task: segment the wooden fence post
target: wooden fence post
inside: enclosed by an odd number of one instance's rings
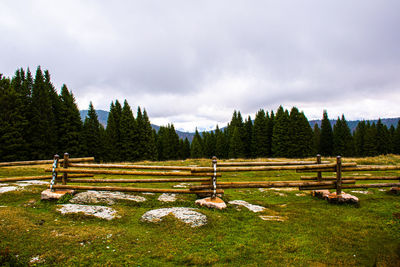
[[[319,171],[317,173],[317,181],[322,181],[322,173],[323,172]],[[321,164],[321,155],[319,154],[317,154],[317,164]]]
[[[68,153],[64,153],[63,163],[63,167],[64,169],[68,168],[69,162],[69,155]],[[67,183],[68,177],[68,173],[63,173],[62,182],[63,185],[66,185]]]
[[[212,186],[213,192],[211,198],[214,199],[216,198],[217,186],[217,160],[216,156],[213,156],[212,161],[212,166],[214,170],[214,171],[212,179]]]
[[[341,197],[342,189],[342,161],[341,156],[337,156],[336,174],[336,193],[337,197]]]
[[[50,183],[50,188],[52,192],[54,191],[53,186],[54,185],[56,184],[58,179],[56,170],[59,166],[59,155],[55,154],[57,155],[54,155],[54,159],[52,169],[52,179]]]

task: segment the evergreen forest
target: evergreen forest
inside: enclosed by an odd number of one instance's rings
[[[276,157],[301,158],[320,154],[324,156],[336,156],[334,155],[365,157],[392,153],[400,155],[400,120],[396,126],[387,127],[379,119],[376,124],[365,121],[359,122],[354,132],[351,131],[343,114],[332,127],[326,111],[324,111],[321,126],[316,123],[312,129],[306,116],[295,107],[289,111],[281,106],[274,112],[261,109],[255,114],[254,121],[250,116],[244,119],[239,111],[234,111],[231,120],[225,128],[219,129],[217,124],[215,131],[199,133],[196,129],[195,135],[191,143],[186,139],[180,139],[176,132],[173,123],[162,127],[157,131],[152,128],[146,110],[138,107],[135,114],[126,99],[122,104],[116,99],[111,104],[106,128],[100,124],[94,106],[90,103],[88,113],[84,121],[81,120],[79,110],[72,92],[63,84],[59,94],[51,81],[49,72],[38,66],[34,78],[30,70],[18,69],[11,79],[0,74],[0,161],[9,161],[43,159],[50,159],[55,154],[70,153],[72,157],[93,156],[99,161],[112,162],[150,160],[168,160],[217,156],[217,158],[243,158]]]

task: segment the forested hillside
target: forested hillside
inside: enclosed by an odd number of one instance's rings
[[[217,126],[215,131],[200,133],[196,131],[191,144],[187,138],[180,139],[173,124],[159,127],[158,132],[152,127],[146,111],[138,106],[135,115],[126,99],[122,104],[117,100],[111,102],[106,123],[101,123],[92,102],[83,121],[74,96],[67,86],[63,85],[59,94],[51,81],[49,72],[38,67],[34,77],[29,70],[18,69],[12,78],[0,76],[0,161],[7,161],[51,158],[54,154],[68,152],[74,157],[83,156],[93,156],[99,161],[124,161],[180,159],[206,157],[233,158],[280,157],[307,157],[319,153],[325,156],[341,155],[346,156],[371,156],[391,153],[400,154],[400,121],[396,125],[386,126],[380,119],[375,122],[360,121],[352,132],[344,116],[338,118],[333,126],[325,110],[320,125],[316,122],[312,128],[304,113],[294,107],[289,111],[280,106],[277,111],[265,111],[261,109],[255,114],[254,121],[250,116],[244,119],[239,111],[234,111],[230,122],[223,130]],[[108,112],[102,112],[105,117]]]

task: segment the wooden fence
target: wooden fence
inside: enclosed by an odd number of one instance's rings
[[[400,187],[399,176],[355,176],[353,172],[390,171],[400,170],[400,165],[380,166],[368,165],[360,166],[353,162],[344,163],[339,155],[335,162],[321,160],[321,156],[317,155],[316,161],[232,162],[222,162],[218,163],[216,157],[212,159],[211,167],[171,166],[160,166],[124,164],[97,164],[81,163],[94,161],[94,158],[69,158],[69,154],[65,153],[63,159],[59,160],[57,155],[54,160],[0,163],[0,166],[15,166],[53,163],[53,168],[45,168],[46,173],[51,171],[52,175],[40,176],[0,178],[0,182],[11,182],[16,181],[52,179],[50,189],[98,190],[107,191],[166,193],[201,194],[208,194],[214,197],[218,194],[224,193],[224,189],[249,188],[296,187],[302,190],[336,189],[336,193],[340,196],[342,189],[359,188],[394,187]],[[301,176],[300,180],[290,181],[243,181],[231,182],[222,181],[222,173],[243,172],[267,172],[269,171],[292,171],[309,173],[314,172],[314,176]],[[139,183],[162,184],[181,183],[186,182],[191,183],[190,189],[156,188],[152,187],[144,188],[140,187],[120,186],[78,185],[83,184],[135,184]],[[391,183],[360,184],[356,182],[368,180],[383,181],[398,181]],[[92,178],[98,174],[125,176],[128,178]],[[336,174],[333,176],[322,176],[327,172]],[[342,175],[350,172],[350,176]],[[201,183],[193,186],[192,183]],[[137,176],[133,180],[132,176]]]

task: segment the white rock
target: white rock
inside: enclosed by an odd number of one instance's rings
[[[164,194],[161,194],[158,198],[159,201],[166,202],[175,202],[176,200],[176,194],[162,193]]]
[[[0,188],[2,186],[8,186],[8,184],[0,184]]]
[[[235,200],[233,201],[229,201],[228,203],[230,204],[243,206],[250,210],[250,211],[255,212],[260,212],[265,210],[265,207],[260,206],[258,205],[254,205],[242,200]]]
[[[141,218],[142,221],[153,222],[157,222],[162,221],[163,217],[167,216],[167,215],[171,214],[184,223],[189,224],[193,227],[198,227],[207,224],[207,218],[208,217],[194,210],[197,210],[192,208],[176,207],[173,208],[165,208],[153,210],[146,212]]]
[[[174,185],[173,188],[186,188],[191,184],[185,183],[179,183],[181,184]]]
[[[63,214],[84,213],[85,215],[94,216],[98,218],[109,220],[111,220],[115,218],[117,212],[113,209],[108,207],[102,206],[78,205],[80,204],[63,204],[58,210]]]
[[[14,186],[6,186],[4,187],[0,187],[0,193],[6,193],[4,192],[14,191],[18,189],[18,187]]]
[[[145,192],[140,194],[144,195],[155,195],[155,193],[149,192]]]
[[[142,202],[147,200],[144,197],[140,196],[131,195],[119,192],[97,191],[87,191],[85,192],[79,193],[74,196],[70,201],[70,203],[81,204],[89,204],[102,203],[106,203],[110,205],[114,204],[116,200],[129,200],[137,202]]]

